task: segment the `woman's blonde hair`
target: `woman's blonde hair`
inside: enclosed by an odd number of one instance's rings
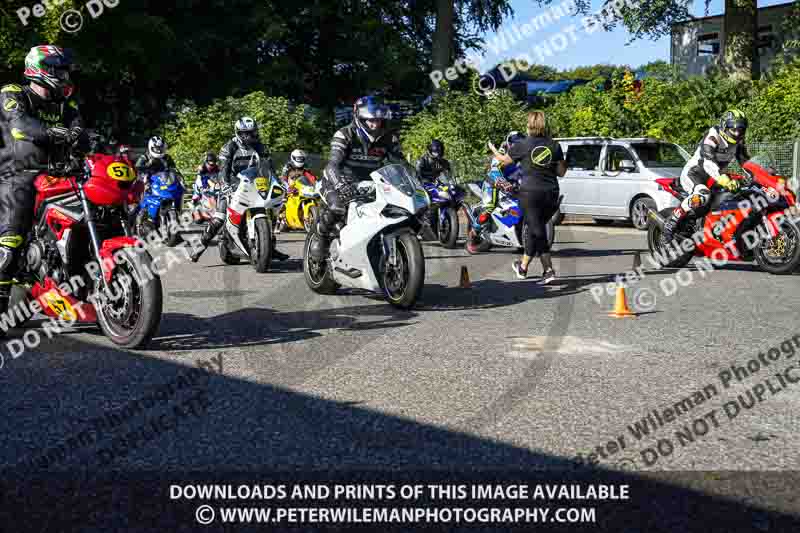
[[[529,136],[536,137],[547,137],[547,129],[544,111],[532,111],[528,113],[527,122],[527,132]]]

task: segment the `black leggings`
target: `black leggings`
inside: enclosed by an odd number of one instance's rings
[[[548,243],[546,225],[558,209],[559,189],[541,189],[539,190],[520,190],[519,199],[529,229],[525,244],[525,255],[532,257],[551,251]]]

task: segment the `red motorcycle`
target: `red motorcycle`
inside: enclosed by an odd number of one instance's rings
[[[755,260],[762,269],[773,274],[790,274],[800,266],[800,227],[797,223],[798,206],[796,194],[786,186],[786,179],[778,175],[774,169],[762,167],[752,160],[742,164],[746,176],[729,174],[730,178],[740,180],[741,188],[736,194],[725,192],[716,195],[708,205],[683,219],[675,230],[673,243],[666,247],[662,241],[663,228],[673,209],[667,208],[658,213],[651,211],[648,227],[648,243],[651,254],[666,267],[681,268],[687,265],[693,257],[707,257],[716,262],[742,262]],[[655,182],[682,202],[688,195],[677,178],[662,178]],[[707,186],[719,188],[712,177]]]
[[[19,318],[18,327],[38,308],[49,317],[72,323],[98,323],[101,329],[115,344],[127,348],[141,348],[149,342],[159,327],[162,311],[162,286],[160,278],[153,270],[151,256],[131,234],[126,215],[128,202],[134,195],[135,172],[126,156],[92,153],[82,160],[71,146],[61,145],[51,155],[46,171],[35,179],[36,194],[33,226],[23,245],[8,315]]]

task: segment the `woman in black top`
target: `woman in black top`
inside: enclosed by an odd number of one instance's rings
[[[502,154],[489,142],[489,146],[501,164],[519,163],[521,177],[519,198],[529,230],[525,244],[525,252],[521,259],[513,263],[512,268],[519,279],[526,279],[530,260],[539,254],[543,269],[543,283],[549,283],[555,279],[546,229],[547,224],[558,208],[559,190],[558,179],[566,173],[566,164],[560,145],[547,134],[544,112],[534,110],[528,114],[527,127],[528,137],[515,143],[507,154]]]

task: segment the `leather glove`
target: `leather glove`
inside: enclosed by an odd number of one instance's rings
[[[353,199],[357,196],[357,191],[355,187],[351,184],[346,182],[342,182],[336,189],[340,202],[345,205],[349,203]]]
[[[225,196],[232,194],[233,190],[234,190],[232,186],[232,185],[226,183],[221,186],[220,193],[220,195]]]
[[[70,130],[64,127],[57,126],[48,128],[47,133],[48,137],[52,140],[67,142],[71,142],[69,140],[71,136]]]
[[[722,187],[726,189],[731,192],[735,192],[739,190],[739,184],[736,180],[732,180],[730,177],[725,174],[723,174],[717,179],[717,183]]]

